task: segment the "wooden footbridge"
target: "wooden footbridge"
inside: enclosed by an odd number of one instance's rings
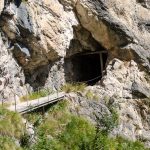
[[[48,95],[47,97],[38,98],[40,99],[30,100],[31,101],[27,100],[26,102],[22,102],[18,104],[15,104],[7,108],[11,111],[15,111],[21,114],[25,114],[29,112],[31,112],[37,109],[39,109],[50,104],[63,100],[65,96],[65,93],[63,92],[58,92],[60,93],[56,93],[52,95]]]

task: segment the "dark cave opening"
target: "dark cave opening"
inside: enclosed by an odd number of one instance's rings
[[[80,53],[75,55],[70,58],[67,58],[66,60],[66,64],[68,73],[67,76],[69,77],[67,82],[83,82],[89,85],[93,85],[97,83],[97,82],[101,80],[106,63],[107,59],[107,53],[106,51],[100,52],[102,51],[98,51],[96,52]]]
[[[22,1],[23,0],[14,0],[14,2],[17,7],[17,8],[21,5]]]

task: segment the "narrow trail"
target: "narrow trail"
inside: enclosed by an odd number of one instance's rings
[[[54,93],[56,94],[49,95],[45,97],[40,98],[33,100],[27,100],[26,102],[22,102],[18,104],[14,105],[11,105],[10,107],[6,108],[11,111],[15,111],[21,114],[24,114],[40,108],[44,106],[46,106],[53,103],[63,100],[65,96],[65,93],[64,92],[60,92],[58,93]]]

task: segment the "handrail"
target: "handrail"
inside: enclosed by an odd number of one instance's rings
[[[51,104],[55,102],[57,102],[63,99],[64,97],[65,96],[60,96],[62,97],[59,97],[49,101],[47,101],[39,105],[31,106],[29,105],[26,109],[19,111],[19,110],[16,112],[20,112],[18,113],[23,114],[34,111],[35,110],[45,106]]]
[[[61,93],[56,93],[52,95],[48,95],[48,96],[33,100],[27,102],[23,102],[16,105],[11,105],[13,106],[8,107],[9,110],[19,112],[17,113],[23,114],[34,111],[35,110],[45,106],[56,102],[64,99],[65,95],[65,93],[63,92],[59,92]]]

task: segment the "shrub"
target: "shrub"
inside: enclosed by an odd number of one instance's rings
[[[22,119],[20,115],[14,112],[11,112],[4,108],[0,107],[0,150],[21,150],[21,149],[16,143],[16,141],[20,141],[20,140],[22,137],[26,132],[25,127],[22,121]]]
[[[69,149],[76,150],[86,150],[91,149],[92,139],[94,139],[95,133],[95,129],[94,125],[93,125],[83,118],[81,117],[73,116],[72,115],[71,120],[67,125],[65,131],[60,135],[59,140],[62,144],[63,143],[66,150],[71,150]]]
[[[31,122],[29,123],[33,124],[34,127],[38,126],[42,120],[42,115],[39,113],[32,113],[28,114],[25,114],[24,117],[25,118],[29,121],[27,122]]]
[[[121,137],[111,138],[109,138],[107,134],[105,132],[99,131],[96,136],[95,140],[93,142],[93,149],[90,150],[101,150],[99,149],[104,150],[149,150],[143,147],[145,146],[140,142],[138,141],[133,142],[125,139]]]
[[[121,137],[117,137],[116,136],[115,141],[117,144],[117,149],[120,150],[148,150],[148,149],[144,147],[144,146],[141,142],[137,141],[133,142],[128,140]]]
[[[29,134],[25,133],[20,139],[20,145],[25,148],[30,146],[30,138]]]
[[[20,115],[14,112],[11,112],[5,109],[0,107],[0,135],[12,137],[19,139],[24,133],[25,131],[24,123],[23,125],[22,119]]]
[[[61,133],[64,129],[66,124],[70,121],[70,114],[67,109],[67,101],[64,100],[64,101],[59,102],[59,104],[54,106],[49,110],[48,115],[46,118],[45,116],[44,123],[41,124],[38,129],[38,134],[41,136],[47,136],[51,135],[51,136],[55,137]]]
[[[16,145],[15,142],[12,138],[8,137],[6,137],[0,136],[0,150],[22,150],[22,148],[18,146],[17,147],[17,143]]]
[[[114,108],[110,108],[111,114],[112,112],[111,116],[105,116],[103,122],[103,126],[105,126],[105,130],[101,130],[97,128],[91,123],[87,120],[82,117],[76,116],[71,114],[68,110],[66,101],[61,101],[56,105],[51,107],[47,115],[44,116],[43,121],[38,127],[37,125],[37,143],[30,148],[30,150],[146,150],[143,145],[139,142],[138,141],[134,142],[129,141],[120,137],[112,138],[111,139],[108,135],[108,131],[111,131],[113,127],[117,125],[118,115],[115,110]]]
[[[112,107],[110,111],[111,113],[112,114],[107,114],[103,115],[103,117],[99,119],[101,120],[98,121],[100,125],[103,129],[104,132],[109,133],[111,131],[118,125],[118,121],[119,117],[117,111],[113,108]]]

